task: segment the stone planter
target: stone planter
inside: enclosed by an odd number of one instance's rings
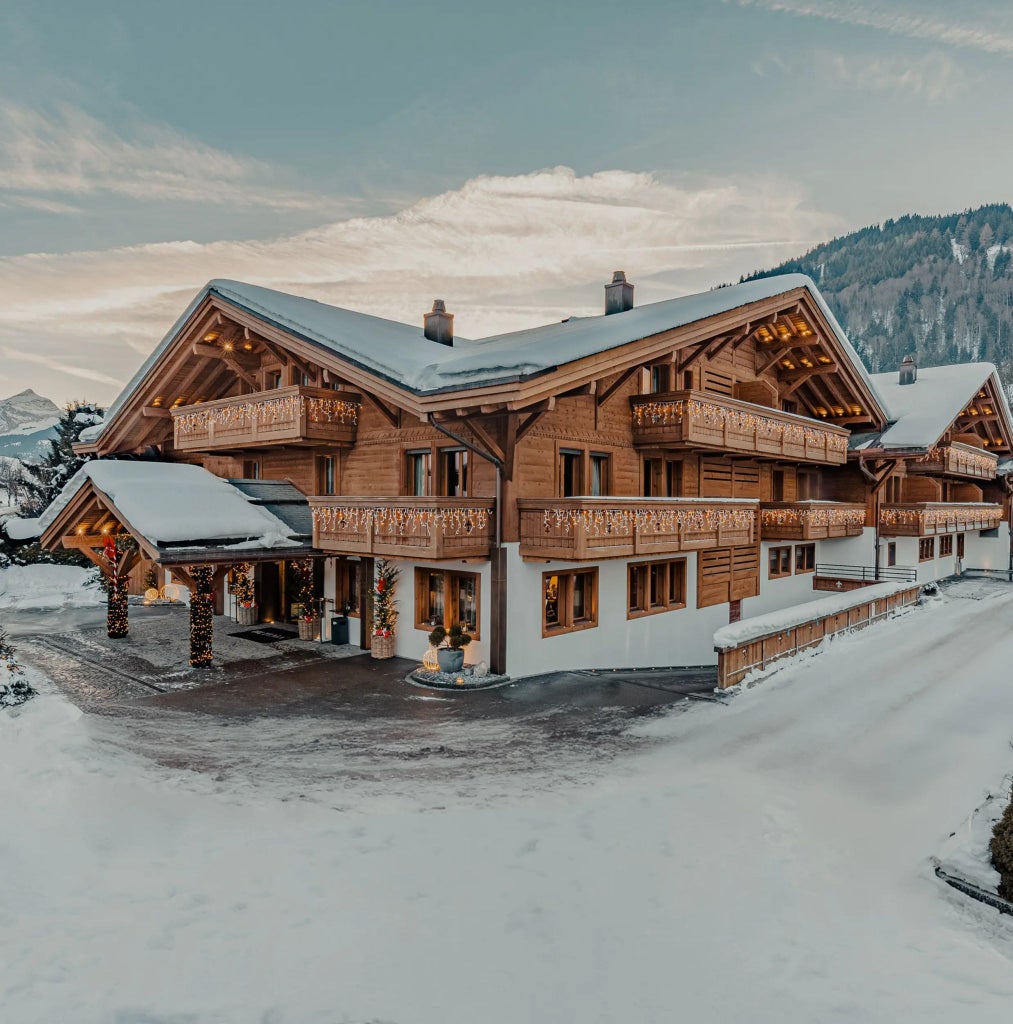
[[[237,623],[244,626],[255,626],[258,622],[258,610],[255,604],[247,607],[241,606],[237,606],[236,617]]]
[[[460,672],[463,667],[465,653],[463,649],[443,648],[438,648],[437,655],[441,672],[448,674],[454,674]]]
[[[392,658],[394,654],[395,640],[394,636],[374,636],[372,637],[371,650],[371,656],[375,659],[385,659]]]
[[[298,621],[299,638],[302,640],[311,641],[316,639],[319,634],[320,626],[319,619],[315,618],[308,620],[301,618]]]

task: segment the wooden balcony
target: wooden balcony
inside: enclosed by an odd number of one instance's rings
[[[880,511],[880,532],[887,536],[913,536],[920,537],[996,528],[1003,520],[1003,506],[990,504],[940,503],[903,503],[882,505]]]
[[[481,498],[422,497],[369,497],[321,496],[308,498],[313,518],[313,545],[319,549],[338,554],[433,560],[485,560],[490,558],[495,533],[494,500]]]
[[[354,399],[332,390],[308,387],[293,386],[171,409],[175,449],[180,452],[260,449],[281,445],[332,446],[346,447],[355,443],[359,409],[359,395]]]
[[[763,503],[760,512],[761,540],[820,540],[862,535],[866,519],[866,505],[823,501],[800,501],[794,502]]]
[[[912,461],[907,464],[907,473],[918,474],[947,475],[990,480],[995,478],[998,460],[997,455],[959,442],[953,442],[948,445],[932,449],[928,456],[922,460]]]
[[[698,549],[752,544],[756,541],[757,501],[744,500],[659,498],[574,497],[576,498],[518,499],[520,530],[520,553],[524,559],[577,561],[644,556],[660,556]]]
[[[747,454],[762,458],[784,459],[830,465],[843,465],[847,459],[849,431],[807,417],[791,414],[711,393],[688,390],[631,397],[634,442],[637,446],[674,449],[707,449]]]

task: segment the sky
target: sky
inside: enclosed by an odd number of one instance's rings
[[[199,288],[212,277],[235,278],[414,323],[438,296],[445,299],[461,336],[474,337],[602,311],[604,283],[621,267],[635,284],[638,304],[702,290],[780,261],[842,232],[906,213],[943,213],[1010,199],[1013,134],[1005,130],[1013,84],[1013,4],[966,0],[653,0],[490,3],[482,0],[216,0],[91,0],[3,0],[0,23],[0,397],[29,388],[57,400],[111,401]]]

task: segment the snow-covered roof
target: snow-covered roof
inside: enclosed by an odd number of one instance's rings
[[[3,531],[10,540],[20,542],[36,539],[41,535],[40,520],[36,518],[22,518],[13,516],[2,521]]]
[[[874,388],[890,411],[890,425],[871,446],[893,449],[916,448],[929,448],[935,445],[968,403],[993,375],[998,395],[1003,393],[994,364],[981,362],[918,368],[916,383],[901,386],[897,371],[872,375]],[[1002,402],[996,412],[1009,423],[1009,415]],[[1008,427],[1007,437],[1013,436]]]
[[[812,280],[805,275],[793,274],[771,277],[645,305],[607,316],[577,317],[536,328],[474,340],[456,336],[452,347],[426,340],[421,326],[391,321],[263,287],[227,280],[213,280],[197,295],[108,410],[104,424],[110,424],[207,295],[216,295],[262,320],[320,346],[419,395],[476,388],[538,376],[556,367],[804,287],[822,312],[857,374],[873,389],[866,369]],[[95,442],[105,427],[87,427],[80,440]]]
[[[84,464],[39,519],[39,532],[45,532],[89,481],[112,501],[116,512],[125,519],[131,528],[156,548],[185,545],[205,546],[209,543],[273,549],[296,545],[291,531],[282,521],[230,483],[197,466],[149,461],[112,461],[96,460]]]

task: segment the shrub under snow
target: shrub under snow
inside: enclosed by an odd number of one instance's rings
[[[992,864],[999,873],[1001,878],[998,892],[1004,899],[1013,901],[1013,800],[1012,800],[995,826],[990,844]]]
[[[24,672],[16,659],[16,650],[10,643],[4,630],[0,627],[0,707],[13,707],[24,703],[37,694],[25,678]]]

